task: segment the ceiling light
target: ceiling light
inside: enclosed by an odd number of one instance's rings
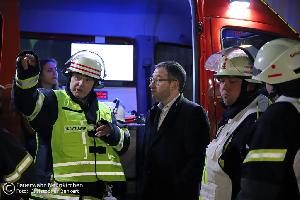
[[[229,0],[231,8],[232,7],[233,7],[248,8],[250,5],[250,0]]]

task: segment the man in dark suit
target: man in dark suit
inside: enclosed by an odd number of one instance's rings
[[[205,149],[209,141],[209,125],[206,114],[201,106],[186,99],[182,94],[186,79],[186,73],[182,66],[178,63],[173,61],[168,61],[157,64],[155,70],[150,80],[150,87],[152,95],[157,103],[150,110],[147,117],[145,139],[145,152],[144,173],[143,200],[175,199],[194,200],[198,199],[199,185],[201,181],[205,155]]]

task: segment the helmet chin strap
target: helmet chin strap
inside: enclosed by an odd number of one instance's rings
[[[236,101],[231,105],[231,107],[237,105],[241,105],[245,103],[248,103],[248,99],[249,99],[251,95],[254,91],[249,91],[248,93],[247,88],[248,82],[243,79],[242,82],[240,94]]]

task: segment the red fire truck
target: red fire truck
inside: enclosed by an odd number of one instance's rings
[[[299,34],[293,29],[273,10],[263,0],[250,0],[248,5],[233,5],[234,1],[217,0],[213,1],[200,0],[196,6],[197,12],[196,22],[198,26],[197,39],[199,57],[197,67],[199,75],[199,80],[195,83],[199,85],[198,95],[201,103],[207,109],[211,124],[211,137],[214,137],[217,121],[222,113],[222,109],[220,105],[220,96],[218,96],[218,85],[213,78],[213,72],[205,70],[204,66],[205,62],[210,55],[223,49],[231,46],[242,45],[252,45],[258,49],[265,43],[273,39],[280,37],[285,37],[299,39]]]

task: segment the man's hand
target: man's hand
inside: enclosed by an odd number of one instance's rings
[[[17,57],[17,62],[21,62],[21,65],[24,70],[28,70],[30,66],[31,67],[36,67],[38,63],[37,64],[37,60],[34,55],[30,54],[27,54]]]
[[[110,125],[108,123],[110,122],[104,123],[98,122],[97,124],[95,136],[98,137],[109,136],[111,132],[111,130],[112,130]]]

